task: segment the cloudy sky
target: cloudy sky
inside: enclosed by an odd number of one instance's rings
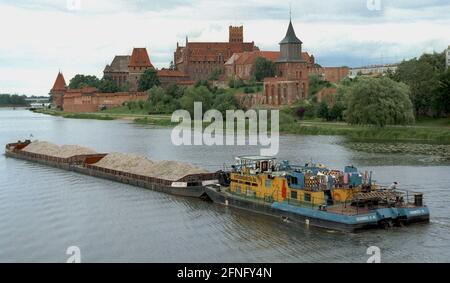
[[[228,41],[228,25],[244,25],[245,41],[254,41],[263,50],[277,50],[279,41],[284,37],[289,19],[289,6],[292,5],[292,17],[297,35],[304,43],[304,49],[315,55],[317,62],[324,66],[355,66],[394,62],[418,56],[424,52],[443,51],[450,43],[450,0],[277,0],[229,0],[225,1],[202,0],[0,0],[0,93],[15,93],[31,95],[46,95],[52,86],[58,70],[62,70],[67,80],[79,73],[101,76],[104,66],[110,62],[116,54],[130,54],[133,47],[147,47],[152,61],[158,68],[167,67],[172,59],[177,42],[184,43],[186,35],[193,41]]]

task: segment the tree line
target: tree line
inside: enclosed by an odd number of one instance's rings
[[[216,109],[224,113],[228,110],[234,110],[239,109],[239,105],[233,93],[229,92],[224,89],[212,88],[207,81],[199,81],[196,85],[188,87],[179,86],[174,83],[165,89],[155,85],[149,91],[149,97],[147,101],[132,101],[127,103],[126,106],[131,111],[144,111],[148,114],[170,114],[179,109],[183,109],[189,111],[193,116],[194,112],[194,102],[202,102],[203,111],[205,112],[211,109]]]
[[[385,76],[375,77],[357,77],[353,79],[348,78],[335,85],[322,80],[319,76],[314,74],[310,76],[310,96],[308,100],[299,102],[293,111],[296,117],[300,119],[307,118],[320,118],[330,121],[344,121],[350,124],[367,125],[375,125],[381,127],[388,125],[400,125],[413,124],[415,120],[430,117],[435,118],[446,117],[450,116],[450,70],[445,70],[445,53],[435,53],[433,54],[424,54],[419,58],[415,58],[401,62],[396,72],[388,72]],[[338,88],[333,103],[318,102],[317,93],[327,87]]]
[[[25,95],[21,95],[13,94],[15,95],[7,94],[0,94],[0,106],[27,106],[28,104],[26,100],[27,97]]]
[[[100,93],[110,93],[125,92],[129,91],[130,86],[128,82],[124,82],[120,87],[118,83],[109,76],[105,76],[101,79],[100,79],[94,75],[88,75],[78,74],[71,79],[68,87],[71,89],[80,89],[86,87],[93,87],[97,88]],[[146,91],[150,89],[156,85],[160,85],[160,81],[156,70],[150,69],[144,72],[141,76],[138,81],[138,91]]]

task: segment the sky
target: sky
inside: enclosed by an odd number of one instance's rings
[[[392,63],[419,56],[425,52],[441,52],[450,45],[450,0],[285,0],[229,0],[225,1],[205,0],[20,0],[0,0],[0,93],[13,93],[31,95],[47,95],[60,69],[68,82],[77,73],[102,76],[104,67],[111,62],[115,55],[129,55],[134,47],[147,47],[152,62],[157,68],[169,67],[178,41],[183,46],[187,35],[190,41],[228,41],[228,25],[244,25],[244,41],[253,41],[261,50],[274,51],[279,49],[278,43],[283,39],[289,22],[290,6],[292,7],[292,20],[298,37],[304,42],[303,49],[316,57],[316,62],[324,66],[347,66],[354,67],[373,64]]]

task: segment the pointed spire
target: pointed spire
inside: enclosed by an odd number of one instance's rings
[[[290,20],[288,29],[285,38],[279,43],[282,44],[291,44],[289,43],[298,44],[302,44],[303,42],[297,37],[291,20]]]
[[[67,86],[63,75],[61,72],[61,70],[59,70],[58,74],[53,87],[52,90],[53,91],[59,91],[66,90]]]

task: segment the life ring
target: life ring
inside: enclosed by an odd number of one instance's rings
[[[342,199],[340,194],[336,193],[334,193],[333,200],[338,202],[342,201],[340,200]]]

